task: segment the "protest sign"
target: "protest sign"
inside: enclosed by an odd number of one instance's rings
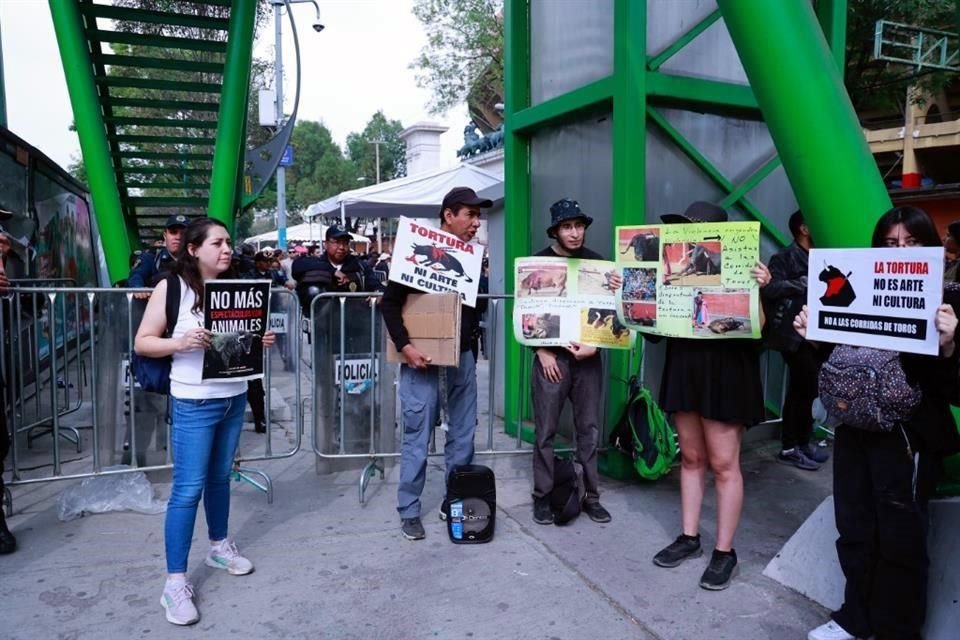
[[[721,223],[626,226],[616,228],[617,267],[623,278],[623,285],[616,293],[617,311],[621,324],[641,332],[673,337],[696,338],[760,338],[758,286],[750,274],[759,256],[759,222],[728,222]]]
[[[924,247],[920,248],[836,249],[811,249],[808,270],[808,321],[807,338],[811,340],[930,355],[938,354],[939,340],[934,323],[937,308],[943,297],[944,249]]]
[[[484,247],[478,243],[462,241],[452,234],[409,218],[400,217],[390,271],[389,280],[428,293],[458,292],[464,305],[475,307],[482,268]]]
[[[202,380],[211,382],[248,380],[262,378],[264,371],[264,363],[262,338],[267,328],[269,312],[270,282],[263,280],[209,280],[204,283],[204,327],[212,333],[211,343],[204,354]]]
[[[515,283],[516,297],[513,316],[514,332],[517,341],[527,346],[565,346],[575,343],[604,348],[627,349],[633,345],[634,335],[617,318],[614,291],[610,284],[610,277],[615,274],[615,263],[605,261],[542,257],[519,258],[515,262]]]

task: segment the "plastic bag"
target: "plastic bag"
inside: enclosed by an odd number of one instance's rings
[[[160,514],[166,511],[166,501],[155,498],[153,487],[143,472],[126,473],[97,476],[84,479],[79,485],[75,485],[62,492],[59,498],[58,518],[62,521],[69,521],[87,514],[127,510],[147,514]],[[130,469],[126,465],[105,469],[109,470]]]

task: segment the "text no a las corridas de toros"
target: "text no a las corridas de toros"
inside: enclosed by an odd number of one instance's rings
[[[471,307],[476,306],[484,249],[483,245],[473,242],[464,242],[452,234],[410,218],[400,217],[390,272],[390,280],[427,293],[458,292],[464,304]]]
[[[204,283],[204,327],[212,333],[211,342],[204,354],[202,380],[207,381],[237,381],[261,378],[264,373],[264,355],[262,339],[267,327],[269,314],[270,282],[263,280],[211,280]]]
[[[939,340],[934,321],[938,307],[943,299],[944,249],[924,247],[894,249],[811,249],[808,270],[808,322],[807,337],[811,340],[930,355],[938,353]]]

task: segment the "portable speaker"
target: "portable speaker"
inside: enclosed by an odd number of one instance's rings
[[[447,490],[447,525],[449,537],[453,543],[460,544],[484,543],[492,540],[494,534],[496,502],[495,476],[490,468],[479,465],[459,465],[454,467],[448,479]]]

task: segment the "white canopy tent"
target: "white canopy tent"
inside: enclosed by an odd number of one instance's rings
[[[311,242],[319,243],[324,240],[326,231],[329,226],[314,222],[296,225],[287,229],[287,240],[295,242]],[[255,244],[259,247],[264,243],[276,243],[278,240],[278,231],[275,230],[247,238],[246,242]],[[368,238],[351,232],[352,242],[367,244],[370,242]]]
[[[305,219],[321,215],[333,215],[339,213],[342,223],[347,216],[364,218],[423,217],[435,217],[444,195],[453,187],[464,186],[472,188],[482,197],[497,201],[503,199],[503,177],[467,163],[462,163],[453,167],[424,174],[396,179],[391,181],[344,192],[309,206],[304,214]]]

